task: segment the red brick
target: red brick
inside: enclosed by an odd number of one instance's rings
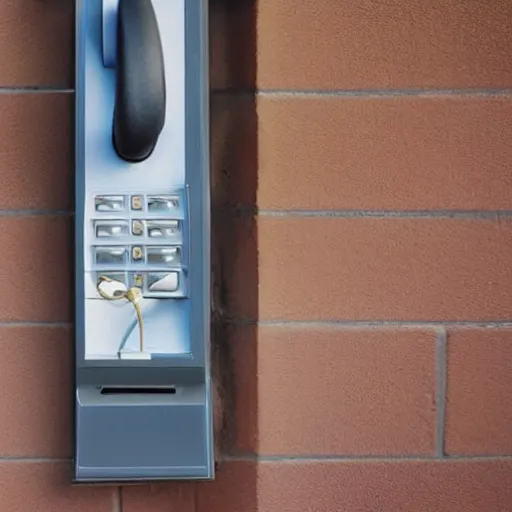
[[[182,512],[195,512],[195,499],[194,495],[195,491],[193,484],[154,484],[156,485],[130,486],[123,488],[122,495],[122,512],[139,512],[143,511],[152,512],[167,512],[171,511]]]
[[[512,329],[507,328],[495,329],[477,329],[461,328],[449,330],[448,347],[446,429],[445,449],[450,454],[512,454],[512,398],[510,392],[512,385],[511,360],[512,362]]]
[[[239,220],[226,236],[232,242],[226,256],[227,301],[233,315],[271,320],[287,319],[292,320],[508,320],[512,309],[511,283],[512,223],[511,219],[493,220],[474,220],[439,218],[406,219],[402,218],[387,218],[259,217],[257,230],[251,226],[251,221]]]
[[[244,203],[264,209],[288,209],[451,210],[510,210],[512,153],[512,96],[480,96],[368,97],[355,98],[286,96],[282,97],[259,97],[256,105],[250,97],[221,95],[214,98],[212,105],[214,161],[220,194],[215,199],[222,205]]]
[[[197,512],[308,512],[315,510],[324,512],[355,511],[360,512],[393,511],[416,512],[501,512],[509,510],[512,497],[512,461],[506,460],[443,461],[352,461],[348,462],[328,461],[309,462],[233,463],[226,467],[215,482],[200,484],[197,489]]]
[[[70,264],[72,256],[70,222],[68,218],[60,217],[22,217],[0,216],[0,229],[3,252],[0,261],[0,288],[2,292],[0,299],[0,321],[65,321],[69,320],[72,307],[70,284],[72,277]]]
[[[0,86],[51,86],[70,87],[73,82],[74,41],[74,2],[59,0],[36,1],[32,0],[5,0],[0,3],[0,46],[3,50],[0,55],[0,67],[1,71]]]
[[[302,0],[299,9],[295,0],[259,0],[257,4],[257,84],[260,88],[309,89],[453,88],[486,87],[510,87],[512,80],[512,68],[509,57],[512,50],[512,35],[509,29],[509,22],[512,12],[512,2],[485,2],[474,0],[463,2],[390,0],[385,2],[345,0]],[[250,49],[236,61],[243,67],[242,58],[250,59],[252,54]],[[243,74],[237,81],[244,79],[250,84],[251,76]],[[252,2],[242,2],[248,11]]]
[[[261,455],[349,455],[434,454],[436,413],[435,392],[435,332],[431,330],[385,328],[378,329],[366,328],[361,329],[330,327],[261,327],[257,330],[251,327],[237,329],[233,337],[233,345],[238,433],[238,449],[245,452],[254,451]]]
[[[2,177],[2,193],[0,197],[0,209],[69,209],[71,205],[71,178],[73,169],[72,148],[72,96],[67,94],[2,94],[0,98],[0,121],[3,127],[0,142],[0,170]]]
[[[19,327],[1,327],[0,332],[0,351],[2,355],[0,362],[0,423],[3,427],[0,431],[0,457],[65,457],[71,455],[71,395],[72,381],[70,373],[72,359],[70,330],[65,328]]]
[[[0,465],[0,480],[2,484],[1,499],[1,509],[10,512],[70,512],[113,512],[117,492],[115,488],[109,487],[74,487],[70,485],[71,473],[70,464],[62,462],[46,462],[36,463],[26,462],[2,461]]]

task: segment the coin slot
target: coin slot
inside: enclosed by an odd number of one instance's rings
[[[172,395],[176,394],[176,389],[174,386],[166,387],[131,387],[101,387],[101,395],[131,395],[135,394],[158,395]]]

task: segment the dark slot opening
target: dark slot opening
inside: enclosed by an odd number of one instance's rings
[[[135,394],[156,394],[161,395],[176,394],[176,387],[103,387],[101,390],[101,394],[106,395],[112,395]]]

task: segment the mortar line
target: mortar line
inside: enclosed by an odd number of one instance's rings
[[[69,210],[60,210],[28,209],[6,209],[4,210],[0,210],[0,217],[35,216],[72,216],[75,214]]]
[[[436,440],[436,453],[438,457],[445,457],[445,431],[446,409],[447,375],[447,333],[446,329],[442,329],[438,333],[436,344]]]
[[[493,211],[485,210],[462,211],[458,210],[423,210],[413,211],[403,210],[404,211],[369,210],[269,210],[264,209],[256,211],[259,216],[281,217],[286,216],[311,217],[341,217],[352,218],[357,217],[400,218],[469,218],[487,218],[512,217],[512,211],[508,210]]]
[[[53,87],[43,86],[45,87],[29,86],[22,86],[16,87],[0,87],[0,94],[48,94],[61,93],[68,94],[76,92],[73,88]]]
[[[284,327],[290,326],[305,327],[345,327],[349,328],[394,327],[436,327],[453,326],[470,327],[487,328],[512,327],[512,320],[504,320],[500,321],[492,320],[457,320],[451,321],[447,320],[431,321],[399,320],[381,320],[377,321],[367,320],[288,320],[284,319],[266,320],[262,320],[246,318],[224,318],[220,321],[233,325]]]
[[[243,216],[292,217],[319,217],[352,218],[425,218],[429,219],[450,218],[473,219],[495,219],[512,217],[512,210],[438,210],[434,209],[430,210],[368,210],[362,209],[340,210],[333,209],[323,210],[293,209],[259,209],[256,207],[247,206],[245,207],[217,207],[213,208],[213,213],[220,214],[231,214]]]
[[[116,492],[115,495],[114,512],[123,512],[123,501],[122,490],[122,486],[117,486]]]
[[[259,89],[255,88],[231,88],[210,88],[211,93],[217,95],[254,96],[309,97],[337,97],[341,98],[368,97],[373,97],[434,96],[438,95],[449,96],[485,96],[508,95],[512,94],[512,88],[441,88],[437,89],[427,88],[399,89],[325,89],[321,88],[315,89],[263,88]]]
[[[58,457],[60,458],[44,457],[34,457],[12,456],[0,456],[0,463],[8,462],[23,463],[55,463],[70,462],[72,458],[66,458]]]
[[[233,454],[231,455],[225,455],[219,458],[219,462],[334,462],[358,462],[387,461],[391,462],[396,461],[463,461],[467,460],[471,461],[502,460],[512,461],[512,454],[479,454],[457,455],[446,455],[441,458],[437,455],[374,455],[370,454],[354,455],[271,455],[245,454]],[[0,456],[0,463],[67,463],[73,460],[71,457],[65,458],[9,456]],[[123,486],[118,486],[120,490]]]
[[[62,328],[71,328],[74,324],[71,322],[47,321],[32,321],[28,320],[24,321],[10,321],[0,321],[0,327],[27,327]]]
[[[441,458],[436,455],[398,455],[394,456],[386,455],[353,455],[349,456],[337,455],[304,455],[292,456],[286,455],[282,456],[278,455],[267,456],[254,454],[245,454],[241,455],[226,455],[219,461],[226,462],[252,462],[275,463],[297,463],[320,462],[402,462],[410,461],[415,462],[423,462],[470,461],[488,461],[499,460],[512,461],[512,455],[481,455],[447,456]]]
[[[325,89],[321,88],[317,89],[260,88],[222,88],[212,87],[209,93],[217,95],[286,96],[364,97],[369,96],[385,97],[404,96],[418,96],[451,95],[455,96],[468,95],[484,96],[507,95],[512,94],[512,88],[444,88],[436,89],[426,88],[404,89]],[[50,86],[0,86],[0,94],[40,94],[57,93],[74,94],[76,89],[72,87]]]

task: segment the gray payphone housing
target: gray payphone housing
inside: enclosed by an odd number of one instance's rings
[[[111,482],[183,479],[213,479],[214,467],[210,354],[210,228],[207,0],[76,0],[76,257],[75,431],[74,482]]]

